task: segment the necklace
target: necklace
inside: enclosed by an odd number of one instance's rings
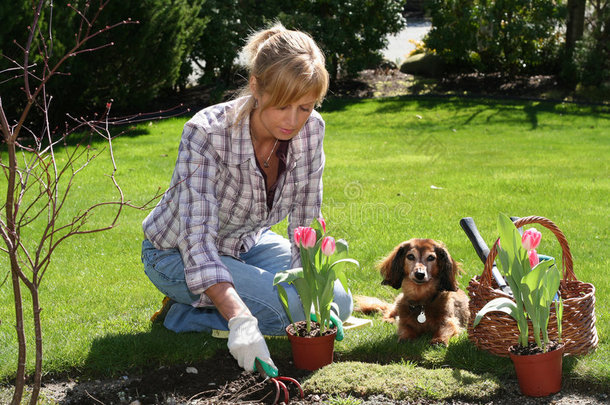
[[[269,168],[269,161],[275,149],[278,142],[278,139],[276,138],[275,142],[271,151],[269,155],[265,161],[264,160],[263,165],[265,168]]]

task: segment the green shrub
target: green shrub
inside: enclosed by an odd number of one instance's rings
[[[355,76],[361,69],[376,67],[382,59],[381,51],[387,46],[387,35],[399,32],[406,24],[401,12],[406,0],[355,0],[349,1],[339,0],[314,2],[306,0],[276,0],[261,2],[238,0],[207,0],[201,11],[200,18],[209,20],[205,31],[201,34],[191,55],[193,59],[202,64],[204,73],[201,81],[205,83],[217,81],[228,83],[235,80],[237,66],[236,59],[247,35],[252,30],[257,30],[274,21],[278,20],[290,29],[299,29],[309,33],[319,44],[327,57],[327,67],[333,80],[340,76]]]
[[[406,22],[402,15],[405,0],[336,0],[320,2],[313,2],[305,0],[298,0],[291,2],[282,2],[287,5],[291,3],[292,7],[283,6],[280,20],[290,25],[308,32],[319,42],[327,58],[327,67],[332,78],[336,79],[340,76],[354,76],[363,69],[376,67],[382,59],[381,51],[388,45],[387,35],[397,33],[406,26]]]
[[[443,59],[447,66],[453,69],[463,68],[470,70],[472,69],[471,53],[476,47],[477,24],[473,15],[472,0],[434,0],[430,10],[433,27],[424,39],[425,47],[437,54]]]
[[[139,21],[139,24],[128,24],[101,36],[96,43],[114,42],[114,46],[75,59],[69,66],[72,77],[67,85],[63,83],[66,98],[70,97],[78,103],[90,103],[96,106],[102,105],[110,99],[114,99],[117,107],[121,109],[131,109],[130,106],[136,106],[135,110],[140,110],[165,89],[170,89],[177,83],[182,66],[192,46],[193,39],[205,25],[196,17],[204,0],[177,0],[170,2],[162,0],[124,0],[110,2],[102,15],[102,24],[110,24],[128,18]],[[61,87],[53,90],[61,92]]]
[[[52,116],[63,116],[68,111],[77,114],[84,114],[102,110],[108,101],[114,100],[114,108],[125,111],[137,111],[142,109],[165,89],[170,89],[176,85],[183,65],[196,37],[206,24],[197,17],[204,0],[176,0],[169,2],[162,0],[124,0],[109,2],[100,13],[97,26],[92,28],[92,32],[128,19],[138,23],[130,23],[102,33],[88,43],[90,48],[103,47],[95,52],[85,52],[69,60],[63,65],[62,76],[47,87],[48,94],[54,95],[51,105]],[[82,28],[72,9],[63,2],[53,7],[52,13],[47,10],[43,13],[40,33],[44,36],[51,60],[73,46]],[[23,11],[17,9],[10,14],[2,14],[1,23],[2,52],[7,56],[20,62],[24,59],[21,50],[8,39],[14,37],[21,41],[18,32],[23,31],[31,14],[30,1],[21,0]],[[18,79],[3,83],[7,78],[5,73],[0,89],[4,103],[8,96],[11,105],[22,105],[23,95],[18,89],[24,82]],[[40,77],[43,64],[41,55],[33,54],[30,59],[36,64],[36,74]],[[97,12],[98,3],[93,1],[89,10],[90,16]],[[18,22],[5,31],[5,22],[13,18]],[[13,65],[5,58],[0,63],[0,70]],[[43,44],[37,35],[35,49]],[[4,0],[0,2],[0,11],[9,2]],[[50,26],[53,40],[48,40]]]
[[[227,85],[236,81],[238,72],[237,58],[239,52],[245,43],[246,38],[252,31],[260,29],[267,23],[274,18],[277,13],[277,9],[274,5],[275,1],[268,2],[258,2],[239,0],[206,0],[199,14],[199,19],[206,22],[206,29],[201,31],[191,52],[190,59],[201,65],[203,73],[199,79],[200,83],[206,84],[215,83],[223,85]]]
[[[559,3],[548,0],[435,0],[431,9],[433,27],[425,40],[427,48],[432,49],[444,59],[448,66],[458,70],[490,72],[501,72],[511,75],[527,73],[554,73],[559,65],[559,56],[563,38],[558,27],[563,25],[565,8]]]

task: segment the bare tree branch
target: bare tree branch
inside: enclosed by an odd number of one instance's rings
[[[135,204],[127,200],[116,176],[118,169],[114,154],[113,139],[126,131],[112,133],[111,129],[156,117],[162,118],[174,115],[175,109],[160,111],[152,115],[136,115],[110,119],[110,103],[99,119],[77,118],[68,116],[72,123],[66,123],[63,131],[52,125],[49,116],[55,98],[47,92],[47,83],[55,76],[67,74],[59,71],[69,59],[115,45],[109,41],[100,45],[88,46],[89,41],[121,25],[137,23],[128,19],[98,28],[96,24],[102,11],[110,0],[99,0],[97,9],[92,9],[90,0],[81,7],[68,5],[80,19],[73,46],[61,56],[54,56],[53,1],[39,0],[34,10],[34,17],[28,29],[25,45],[15,43],[23,55],[23,62],[6,57],[13,66],[0,71],[0,75],[12,75],[0,83],[18,79],[23,80],[24,103],[17,118],[9,120],[0,99],[0,132],[7,150],[7,161],[0,160],[0,166],[7,180],[6,197],[0,209],[0,236],[5,245],[0,251],[8,255],[15,307],[15,321],[18,345],[17,367],[12,405],[21,404],[25,381],[27,343],[25,335],[22,287],[26,288],[31,297],[35,342],[35,366],[30,404],[35,405],[39,394],[42,372],[42,325],[40,319],[41,308],[38,288],[50,266],[51,259],[58,246],[70,237],[100,232],[116,227],[125,208],[145,209],[163,194],[159,191],[144,204]],[[67,217],[66,213],[76,179],[90,163],[100,156],[107,156],[112,166],[107,176],[112,185],[116,200],[85,203],[81,210]],[[95,151],[85,144],[69,145],[68,137],[80,132],[103,139],[105,147]],[[113,209],[106,223],[89,225],[88,221],[97,211]],[[42,115],[39,131],[29,127],[27,119],[32,110],[38,110]],[[47,34],[42,31],[39,24],[44,6],[49,6]]]

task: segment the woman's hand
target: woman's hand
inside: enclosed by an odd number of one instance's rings
[[[257,356],[263,361],[275,367],[264,339],[258,327],[258,321],[250,312],[237,293],[233,285],[229,283],[218,283],[207,289],[205,293],[208,295],[224,318],[228,320],[229,332],[228,347],[230,352],[238,362],[239,366],[250,372],[254,370],[254,361]]]
[[[229,321],[229,331],[228,347],[230,352],[238,362],[239,366],[250,372],[255,370],[255,358],[257,357],[261,360],[275,367],[266,344],[264,338],[258,328],[258,322],[256,318],[249,314],[244,314],[233,317]]]

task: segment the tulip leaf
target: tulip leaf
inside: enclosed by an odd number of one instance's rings
[[[306,323],[307,331],[309,332],[311,327],[310,323],[310,319],[308,315],[311,311],[313,300],[311,289],[307,282],[304,278],[300,278],[293,281],[293,283],[301,301]]]
[[[519,345],[527,346],[529,331],[528,318],[532,321],[533,335],[537,345],[545,351],[549,342],[548,329],[551,305],[556,298],[559,288],[561,275],[552,258],[540,262],[532,270],[530,263],[527,250],[523,247],[521,234],[507,215],[500,214],[498,220],[499,243],[497,247],[498,257],[497,263],[511,289],[514,297],[514,301],[504,297],[493,300],[486,304],[478,313],[473,324],[477,325],[485,314],[492,311],[501,311],[509,314],[516,319],[519,330]],[[559,336],[561,339],[562,303],[559,299],[555,304],[557,316]]]
[[[274,277],[273,284],[275,286],[282,282],[291,283],[295,280],[303,277],[303,268],[295,268],[276,273]]]
[[[475,327],[479,324],[481,320],[487,313],[500,311],[510,315],[514,317],[517,311],[517,307],[514,301],[508,298],[504,297],[500,297],[492,300],[487,303],[482,309],[478,311],[473,323],[473,327]]]
[[[349,249],[346,241],[342,239],[340,239],[335,241],[336,249],[336,250],[335,254],[339,256],[345,254],[347,254]]]
[[[291,323],[294,324],[289,308],[288,301],[288,299],[286,291],[283,286],[282,286],[278,284],[277,287],[280,300],[284,308]]]
[[[556,311],[557,324],[558,334],[558,339],[561,340],[562,336],[562,330],[563,308],[563,300],[561,297],[556,301],[554,303]]]

